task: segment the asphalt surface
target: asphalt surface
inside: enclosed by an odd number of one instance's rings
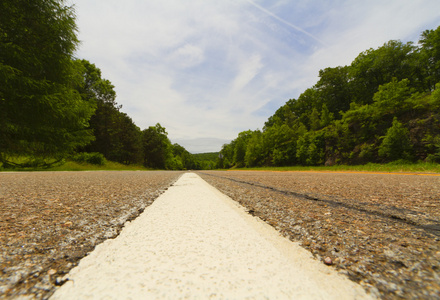
[[[186,173],[137,218],[126,224],[118,237],[114,239],[110,239],[99,245],[87,256],[64,278],[67,282],[57,290],[51,299],[213,299],[368,299],[369,297],[360,286],[344,277],[312,257],[308,251],[282,237],[271,227],[246,213],[238,204],[208,184],[197,175],[192,173]]]

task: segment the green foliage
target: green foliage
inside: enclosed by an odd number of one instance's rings
[[[174,157],[177,162],[181,161],[181,166],[177,164],[175,168],[172,169],[180,170],[201,169],[208,169],[212,168],[215,164],[216,163],[210,162],[206,165],[205,165],[198,160],[195,155],[190,154],[185,148],[180,145],[176,143],[172,145],[172,152]],[[201,157],[203,156],[199,156],[199,158]],[[211,160],[215,160],[215,158]],[[208,166],[211,165],[211,167]]]
[[[411,42],[404,44],[399,41],[391,40],[378,49],[370,49],[360,54],[351,64],[349,72],[352,79],[352,87],[353,99],[356,103],[363,104],[371,103],[373,96],[377,91],[379,86],[387,83],[391,81],[393,77],[397,78],[399,81],[406,78],[410,78],[413,72],[411,68],[414,57],[413,55],[415,48]]]
[[[418,45],[392,40],[377,49],[370,49],[359,54],[349,66],[323,69],[319,73],[319,81],[312,87],[307,89],[296,99],[290,99],[267,120],[262,131],[248,131],[240,133],[238,137],[229,144],[223,146],[221,153],[224,157],[220,167],[262,166],[315,165],[360,164],[403,160],[440,161],[440,83],[434,88],[435,84],[440,82],[440,26],[436,29],[424,31]]]
[[[80,72],[81,81],[77,84],[76,88],[84,100],[96,106],[96,110],[90,121],[90,127],[93,131],[95,139],[90,144],[82,149],[88,152],[100,152],[109,160],[125,164],[133,164],[142,162],[141,131],[134,123],[128,115],[120,111],[123,105],[118,105],[116,101],[116,93],[113,86],[110,81],[102,78],[100,69],[86,60],[77,60],[76,63]]]
[[[323,128],[329,125],[334,119],[334,113],[331,113],[327,107],[327,106],[325,103],[322,108],[320,122],[320,128]]]
[[[106,164],[106,160],[103,154],[95,152],[93,153],[81,152],[83,153],[78,153],[75,155],[71,157],[71,160],[78,163],[86,163],[94,165],[99,165],[101,166]]]
[[[324,163],[325,156],[323,143],[324,141],[324,136],[322,132],[313,133],[309,132],[304,135],[298,139],[297,146],[297,150],[296,154],[298,161],[301,165],[319,165]]]
[[[435,85],[436,89],[432,92],[429,103],[431,105],[431,109],[434,111],[439,110],[440,108],[440,82]]]
[[[37,0],[33,1],[18,0],[0,2],[0,161],[6,162],[17,156],[26,156],[34,160],[36,164],[54,159],[59,160],[69,154],[77,147],[87,145],[93,138],[91,132],[86,128],[95,106],[83,100],[74,88],[78,80],[77,67],[72,60],[73,54],[78,44],[74,12],[71,7],[65,6],[63,1]]]
[[[167,133],[164,127],[163,127],[157,122],[156,126],[151,126],[147,129],[143,130],[142,134],[143,150],[143,156],[144,166],[159,169],[167,169],[172,167],[172,162],[169,161],[172,160],[171,150],[172,152],[171,143],[167,137]]]
[[[373,97],[374,107],[377,108],[379,115],[390,114],[395,114],[399,111],[402,111],[405,103],[404,101],[410,97],[412,93],[409,87],[409,79],[404,79],[398,82],[396,78],[393,78],[392,81],[386,84],[379,86],[378,90]]]
[[[384,137],[378,152],[379,156],[384,157],[392,161],[399,160],[399,159],[410,160],[412,157],[412,146],[409,137],[409,132],[395,117],[391,126],[387,131],[387,133]]]
[[[219,152],[210,152],[206,153],[202,153],[192,154],[192,155],[196,161],[202,162],[205,161],[216,161],[219,156]]]
[[[252,133],[251,137],[250,137],[246,146],[245,159],[244,157],[246,167],[252,167],[260,165],[262,159],[264,154],[263,143],[263,136],[261,132],[262,131],[257,130]]]
[[[421,38],[419,42],[422,46],[419,52],[419,58],[421,62],[421,69],[420,73],[424,78],[424,85],[427,89],[432,90],[434,89],[436,84],[440,81],[440,26],[435,30],[427,30],[422,33]]]
[[[320,99],[325,99],[325,101],[322,105],[322,109],[329,115],[324,118],[330,118],[330,113],[334,116],[339,116],[339,111],[346,111],[350,106],[352,100],[352,96],[349,73],[349,67],[345,66],[346,67],[327,68],[323,70],[320,70],[319,75],[320,78],[316,85]],[[316,109],[321,109],[320,107],[316,107]]]

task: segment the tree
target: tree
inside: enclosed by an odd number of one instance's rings
[[[264,156],[263,141],[263,136],[260,130],[255,130],[252,134],[249,140],[248,141],[245,154],[245,159],[244,157],[246,167],[253,167],[259,165]]]
[[[399,81],[406,78],[410,78],[413,72],[411,60],[412,54],[416,48],[411,42],[404,44],[399,41],[392,40],[377,49],[370,49],[361,53],[352,63],[349,70],[350,78],[352,82],[352,91],[355,102],[359,104],[368,104],[372,102],[373,96],[377,91],[380,85],[390,82],[394,76]]]
[[[18,0],[16,1],[1,1],[0,6],[0,160],[4,163],[14,156],[25,156],[30,157],[39,164],[44,164],[53,159],[59,159],[65,156],[79,146],[84,146],[94,138],[87,128],[88,122],[94,110],[93,104],[83,100],[74,87],[79,79],[77,66],[72,59],[78,43],[73,9],[64,5],[64,1],[46,0]]]
[[[101,77],[101,70],[91,63],[86,60],[79,60],[75,62],[81,66],[81,75],[82,81],[76,87],[84,100],[95,104],[97,108],[90,121],[90,126],[96,139],[84,149],[88,152],[101,152],[107,159],[111,159],[111,154],[117,143],[116,133],[120,130],[118,119],[121,106],[116,103],[116,93],[113,86],[110,81]]]
[[[164,127],[163,128],[158,122],[155,126],[151,126],[147,129],[143,130],[142,134],[143,152],[143,156],[144,166],[159,169],[167,169],[170,165],[170,159],[172,159],[172,154],[171,143],[167,137],[167,133]]]
[[[392,161],[400,159],[404,159],[407,160],[412,158],[411,154],[412,146],[409,137],[409,133],[407,129],[395,117],[393,120],[392,126],[387,130],[387,134],[383,137],[383,141],[379,147],[379,156],[384,157]]]
[[[422,68],[426,79],[426,85],[429,90],[434,90],[435,86],[440,80],[440,26],[435,30],[427,30],[423,32],[419,41],[422,47],[420,51],[420,60],[422,60]]]
[[[314,131],[319,129],[321,124],[320,120],[320,116],[318,111],[316,107],[314,107],[309,116],[310,124],[310,129]]]
[[[194,169],[201,169],[201,165],[200,167],[195,160],[195,158],[182,146],[176,143],[172,145],[172,151],[173,155],[176,159],[176,160],[181,162],[181,166],[174,168],[177,169],[187,169],[185,170]]]
[[[299,125],[292,128],[285,124],[279,125],[274,126],[268,129],[264,132],[263,139],[264,153],[268,153],[270,155],[267,159],[277,166],[283,166],[295,163],[296,161],[296,141],[297,137],[306,131],[305,127],[300,122]]]
[[[319,71],[319,76],[320,78],[315,87],[318,91],[319,96],[322,100],[323,106],[325,105],[329,111],[331,113],[339,118],[340,117],[339,112],[348,110],[352,101],[351,88],[349,81],[349,66],[344,67],[328,68]]]
[[[140,163],[142,160],[141,147],[141,132],[128,115],[119,110],[123,107],[116,102],[116,94],[113,84],[108,80],[101,77],[101,70],[87,60],[76,60],[75,63],[79,66],[81,81],[76,87],[82,98],[86,101],[92,103],[97,107],[93,115],[90,120],[90,127],[93,131],[95,140],[81,150],[88,152],[98,152],[103,154],[107,159],[125,164]]]
[[[381,115],[378,117],[382,117],[386,113],[390,114],[394,114],[398,111],[402,111],[406,100],[411,96],[412,92],[409,86],[409,79],[404,79],[398,82],[396,78],[393,78],[389,83],[379,86],[378,91],[373,95],[374,106],[377,107]]]
[[[370,49],[361,53],[349,66],[322,69],[319,73],[320,80],[311,88],[306,89],[297,99],[291,99],[278,109],[265,123],[262,133],[254,132],[249,140],[238,137],[229,144],[224,146],[221,152],[224,156],[223,161],[233,161],[236,167],[242,162],[243,149],[246,145],[245,166],[270,165],[290,165],[297,164],[310,165],[347,163],[352,164],[387,161],[398,159],[411,159],[416,155],[418,160],[439,161],[440,153],[440,26],[435,30],[427,30],[422,35],[419,47],[415,47],[412,42],[404,43],[392,40],[377,49]],[[437,89],[433,90],[436,83]]]
[[[127,165],[137,163],[141,163],[142,159],[141,135],[141,131],[127,114],[119,112],[117,121],[115,127],[118,128],[118,131],[114,133],[115,142],[112,146],[112,151],[110,152],[109,159],[122,163]]]
[[[240,132],[235,142],[233,158],[233,162],[236,167],[241,167],[245,166],[245,159],[247,144],[252,135],[252,132],[253,131],[250,130],[246,131]]]
[[[329,111],[326,104],[324,104],[321,111],[321,115],[320,124],[321,128],[323,128],[327,126],[332,122],[334,118],[334,114]]]

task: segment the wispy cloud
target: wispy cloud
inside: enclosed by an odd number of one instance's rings
[[[300,32],[310,37],[326,47],[326,43],[310,33],[300,27],[293,24],[280,17],[251,0],[245,0],[249,3],[263,12],[268,15],[280,22],[294,29],[295,30]]]
[[[243,58],[243,60],[240,64],[237,74],[233,82],[232,88],[232,92],[238,92],[242,90],[255,76],[257,76],[263,65],[262,66],[261,59],[261,55],[255,54],[247,58]]]

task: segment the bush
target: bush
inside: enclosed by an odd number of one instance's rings
[[[407,129],[395,117],[393,121],[392,126],[387,130],[387,134],[384,136],[378,152],[379,156],[388,158],[391,161],[402,159],[407,160],[412,160],[412,146],[409,137],[409,133]]]
[[[101,153],[95,152],[90,153],[84,152],[77,154],[71,158],[74,161],[78,163],[87,163],[95,165],[105,165],[106,161],[105,157]]]

